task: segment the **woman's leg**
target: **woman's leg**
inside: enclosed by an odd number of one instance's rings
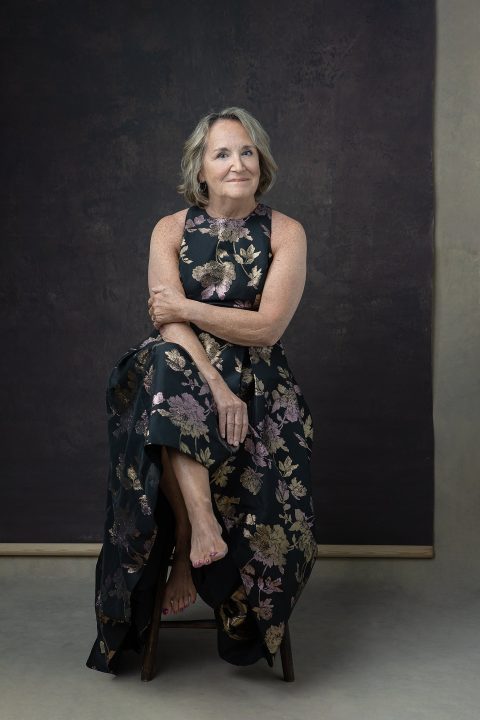
[[[175,518],[175,535],[176,545],[184,546],[190,543],[191,532],[191,528],[189,519],[183,496],[170,461],[169,453],[166,451],[170,449],[162,445],[161,452],[161,460],[164,471],[160,480],[160,485],[172,508]]]
[[[168,578],[163,599],[163,608],[164,614],[179,612],[196,600],[196,589],[192,580],[189,556],[190,550],[191,528],[184,500],[170,462],[166,447],[162,445],[161,454],[161,459],[163,471],[160,481],[161,489],[168,500],[175,517],[175,547],[172,565]]]
[[[222,529],[213,512],[208,470],[200,463],[176,448],[168,447],[167,452],[184,501],[191,528],[191,544],[190,559],[195,568],[219,559],[227,553],[228,547],[221,537]]]

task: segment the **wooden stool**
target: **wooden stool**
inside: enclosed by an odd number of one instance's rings
[[[156,674],[156,659],[159,630],[167,628],[196,628],[217,629],[216,619],[180,620],[167,620],[162,623],[162,616],[163,598],[167,580],[168,568],[172,563],[173,559],[171,555],[167,563],[163,563],[160,568],[155,594],[155,598],[151,624],[149,629],[144,651],[141,672],[141,681],[151,681]],[[294,671],[288,622],[286,622],[284,635],[280,647],[283,675],[283,679],[288,682],[294,681]]]

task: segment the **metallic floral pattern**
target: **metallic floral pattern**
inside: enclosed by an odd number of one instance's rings
[[[191,573],[199,588],[214,588],[221,601],[213,603],[221,641],[218,654],[230,663],[247,664],[264,655],[270,663],[282,641],[286,623],[313,569],[317,547],[313,533],[314,519],[310,474],[313,428],[311,412],[289,366],[281,340],[269,347],[251,347],[232,344],[191,324],[211,361],[234,392],[247,403],[249,419],[248,435],[240,446],[231,446],[219,434],[217,409],[208,385],[188,351],[179,344],[165,340],[158,330],[128,350],[113,368],[107,385],[107,402],[110,455],[103,547],[96,565],[95,604],[98,634],[86,666],[115,674],[120,649],[127,647],[141,648],[149,621],[149,609],[139,610],[141,601],[135,592],[160,533],[155,510],[159,497],[160,449],[162,445],[177,447],[208,469],[214,510],[223,528],[229,551],[223,559]],[[211,218],[196,205],[188,209],[179,260],[180,277],[187,296],[203,302],[257,311],[272,255],[270,247],[271,208],[261,202],[249,216],[241,220]],[[234,587],[221,584],[236,573]],[[219,572],[221,562],[229,572]]]

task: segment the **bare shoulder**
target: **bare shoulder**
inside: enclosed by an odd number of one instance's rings
[[[271,238],[271,247],[273,255],[283,243],[292,243],[295,245],[304,245],[306,242],[306,235],[302,224],[297,220],[279,211],[272,209]]]
[[[188,208],[186,208],[168,215],[162,216],[157,222],[152,231],[152,241],[165,243],[166,242],[172,243],[172,245],[179,251],[183,235]]]

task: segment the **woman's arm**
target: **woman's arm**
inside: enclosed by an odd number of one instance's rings
[[[160,283],[175,287],[185,298],[185,294],[179,273],[179,255],[178,250],[183,232],[183,224],[173,215],[167,215],[159,220],[153,230],[151,238],[148,271],[148,284],[151,298],[153,295],[151,288]],[[186,321],[165,323],[161,327],[161,335],[168,341],[175,342],[181,345],[189,352],[208,383],[215,382],[223,379],[219,372],[211,363],[202,344],[195,333]]]
[[[258,311],[251,311],[235,308],[225,308],[185,298],[181,305],[181,314],[185,321],[192,322],[202,329],[235,344],[257,346],[273,345],[279,339],[290,322],[302,297],[306,278],[306,266],[307,244],[305,232],[302,225],[296,220],[284,216],[277,226],[275,239],[277,247],[268,271]]]

